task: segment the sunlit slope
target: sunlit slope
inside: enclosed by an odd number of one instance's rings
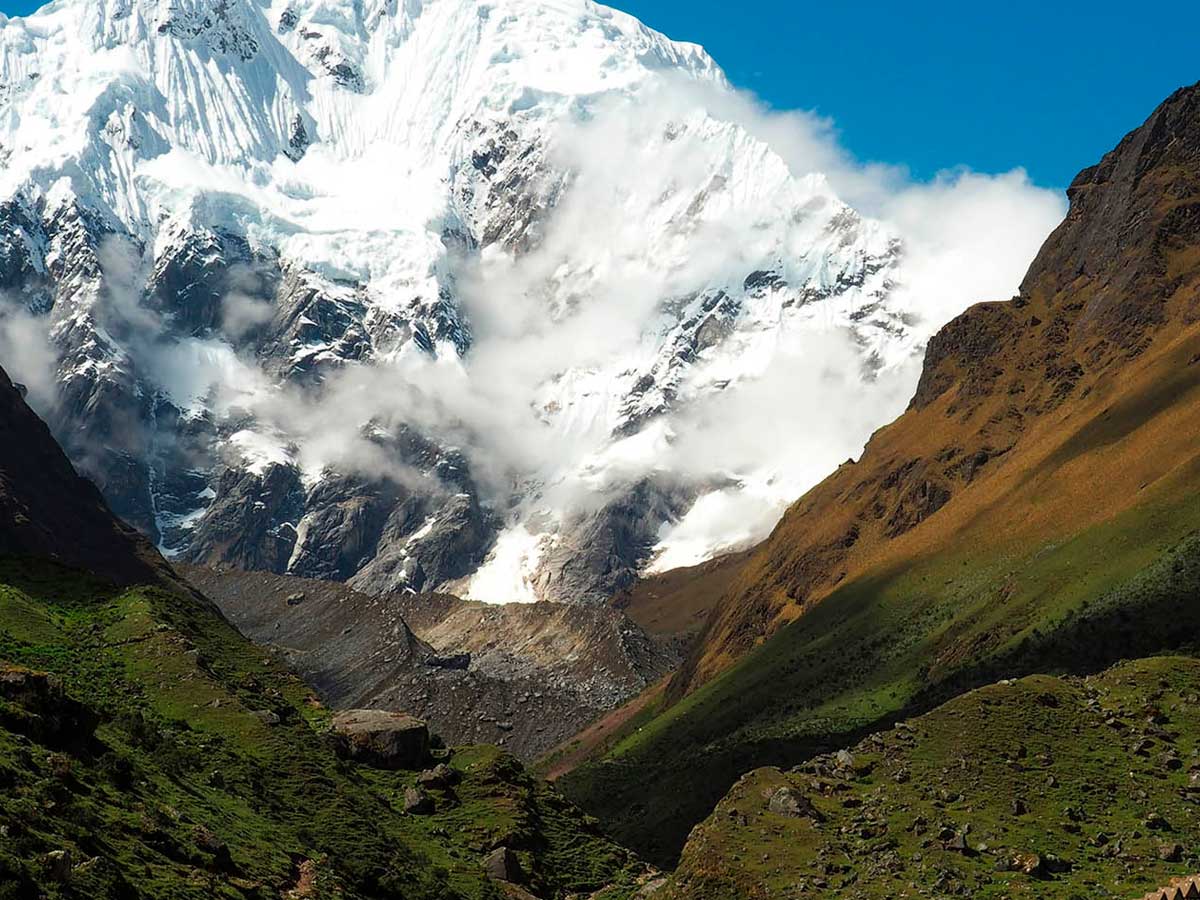
[[[1021,544],[998,531],[994,543],[985,522],[976,523],[957,551],[928,555],[848,583],[726,671],[655,717],[642,716],[623,740],[601,760],[578,769],[561,782],[568,794],[612,825],[618,838],[657,858],[670,861],[691,828],[741,774],[759,765],[794,765],[813,753],[846,745],[897,716],[923,710],[960,691],[1015,674],[1095,670],[1119,659],[1200,645],[1200,507],[1193,501],[1200,484],[1200,465],[1193,463],[1165,478],[1146,503],[1067,538]]]
[[[875,435],[857,464],[844,466],[795,504],[729,594],[690,667],[676,682],[677,693],[691,688],[783,623],[797,616],[845,580],[956,542],[964,525],[982,515],[989,518],[988,531],[998,539],[1066,535],[1136,503],[1143,489],[1191,456],[1190,434],[1176,432],[1189,422],[1196,381],[1194,327],[1200,307],[1200,233],[1196,198],[1200,190],[1200,89],[1188,88],[1173,96],[1098,165],[1082,172],[1069,190],[1072,210],[1042,248],[1013,302],[978,304],[932,338],[919,386],[907,414]]]
[[[615,821],[620,838],[669,860],[691,827],[738,776],[759,764],[793,764],[818,748],[842,746],[903,711],[925,709],[958,691],[1015,673],[1093,670],[1121,658],[1195,644],[1197,629],[1196,531],[1200,528],[1200,440],[1200,93],[1194,88],[1177,93],[1099,165],[1082,173],[1071,188],[1072,212],[1044,247],[1014,301],[977,305],[943,329],[930,344],[921,383],[907,413],[875,435],[859,462],[847,464],[799,501],[749,563],[716,611],[689,663],[675,679],[665,711],[635,720],[630,734],[603,759],[568,776],[567,789],[588,808]]]

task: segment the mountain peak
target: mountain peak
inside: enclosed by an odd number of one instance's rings
[[[703,437],[742,389],[785,367],[815,367],[810,343],[835,356],[850,388],[886,393],[933,326],[916,316],[903,289],[901,236],[846,206],[820,174],[797,172],[760,134],[712,60],[697,46],[673,42],[625,14],[582,0],[431,0],[415,2],[72,0],[0,29],[0,156],[0,209],[10,241],[1,278],[46,335],[47,380],[58,385],[46,417],[118,511],[169,551],[202,561],[346,580],[367,591],[453,589],[483,600],[605,599],[656,560],[693,562],[760,537],[819,461],[786,478],[754,452]],[[751,524],[720,531],[706,517],[728,503],[741,503]],[[664,454],[687,459],[685,477],[664,475]],[[851,448],[866,436],[856,413]]]
[[[1022,286],[1022,295],[1045,298],[1081,279],[1091,285],[1086,311],[1080,316],[1108,340],[1130,347],[1138,345],[1147,325],[1164,320],[1178,286],[1190,278],[1192,266],[1179,253],[1195,235],[1200,209],[1195,198],[1200,194],[1200,84],[1178,89],[1097,164],[1080,172],[1068,190],[1070,209],[1065,221],[1051,236],[1031,266]]]

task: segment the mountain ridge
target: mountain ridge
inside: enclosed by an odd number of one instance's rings
[[[138,533],[114,518],[94,485],[78,476],[46,427],[25,404],[21,390],[0,367],[0,555],[42,557],[89,570],[122,586],[162,578],[170,572],[149,543]]]

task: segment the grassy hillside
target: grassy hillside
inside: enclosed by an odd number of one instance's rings
[[[626,725],[624,737],[599,760],[582,766],[558,782],[566,793],[609,824],[617,838],[661,863],[670,863],[690,830],[743,772],[762,765],[791,765],[811,755],[846,745],[898,718],[926,710],[961,691],[1017,674],[1095,671],[1121,659],[1170,650],[1200,651],[1200,507],[1190,501],[1200,489],[1200,467],[1193,463],[1148,490],[1145,504],[1066,539],[1028,547],[997,541],[985,525],[953,553],[941,553],[847,584],[734,666],[675,705],[645,710]]]
[[[24,678],[24,670],[53,673],[62,680],[63,696],[0,700],[0,897],[175,898],[320,897],[487,898],[504,896],[502,887],[486,878],[482,860],[502,844],[518,852],[526,887],[545,898],[612,887],[602,897],[627,897],[643,868],[554,792],[527,776],[515,760],[493,748],[464,748],[448,756],[462,780],[452,788],[431,791],[437,805],[433,815],[404,815],[402,797],[417,773],[375,771],[338,760],[327,745],[328,716],[307,687],[242,638],[198,597],[167,586],[118,590],[53,564],[0,559],[0,677]],[[98,722],[93,736],[79,722]]]
[[[789,772],[764,768],[745,775],[693,835],[666,897],[694,900],[806,896],[850,898],[946,897],[1021,898],[1134,897],[1200,867],[1200,661],[1163,657],[1124,664],[1095,677],[1071,680],[1037,676],[978,689],[892,731],[871,736],[848,753],[817,758]]]

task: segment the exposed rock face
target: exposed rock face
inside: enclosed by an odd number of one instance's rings
[[[560,743],[608,710],[662,678],[678,663],[679,654],[670,636],[655,642],[620,611],[599,607],[543,603],[499,606],[467,602],[445,595],[391,594],[371,597],[341,584],[260,573],[181,566],[182,575],[213,599],[246,636],[273,647],[336,708],[380,708],[409,711],[421,717],[450,744],[495,743],[530,760]]]
[[[441,450],[404,427],[391,439],[380,438],[380,448],[392,455],[397,465],[429,473],[433,479],[425,485],[406,485],[387,478],[370,479],[333,473],[307,486],[295,464],[268,463],[260,469],[224,468],[217,480],[214,499],[187,538],[186,558],[211,564],[349,582],[361,590],[378,593],[399,589],[419,591],[467,575],[482,560],[494,537],[495,521],[481,501],[462,455]]]
[[[442,498],[416,533],[402,538],[402,530],[394,526],[394,518],[385,524],[380,544],[382,549],[352,577],[351,584],[358,589],[375,594],[396,590],[429,591],[472,572],[483,559],[493,540],[497,523],[494,517],[473,494],[464,492]],[[303,569],[297,569],[297,574],[306,574]]]
[[[290,466],[270,465],[261,473],[239,469],[225,469],[217,480],[216,495],[207,515],[191,537],[195,552],[218,563],[256,570],[277,571],[286,567],[293,554],[297,538],[295,525],[304,506],[304,491],[296,470]]]
[[[336,751],[343,757],[374,768],[387,769],[419,769],[429,761],[430,737],[426,723],[407,714],[380,710],[348,710],[335,714],[332,722]]]
[[[597,511],[578,517],[566,525],[563,538],[544,555],[539,571],[538,592],[540,596],[594,604],[601,604],[636,581],[642,564],[650,557],[663,523],[676,520],[689,508],[696,495],[696,488],[668,484],[647,478]]]
[[[32,412],[6,374],[0,369],[0,555],[35,556],[86,569],[122,584],[155,582],[163,573],[161,561],[149,543],[132,529],[115,520],[95,486],[77,474],[43,422]]]

